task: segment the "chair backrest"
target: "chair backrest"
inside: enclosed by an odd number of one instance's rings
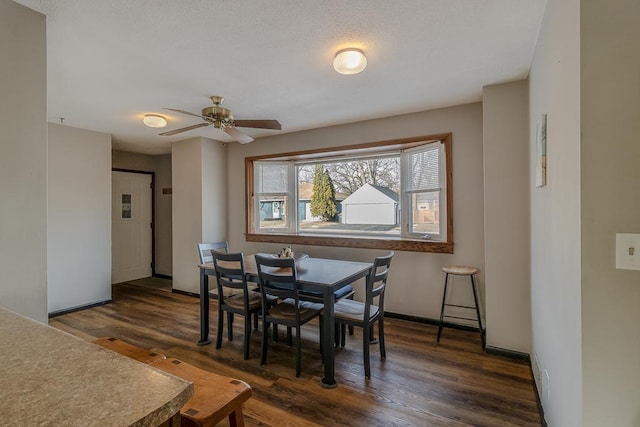
[[[366,279],[365,315],[365,319],[367,319],[370,313],[370,306],[374,303],[374,299],[378,297],[377,305],[381,313],[384,309],[384,295],[386,288],[387,279],[390,267],[391,261],[394,255],[393,250],[387,255],[375,258],[369,274]]]
[[[248,294],[247,279],[244,267],[244,258],[242,253],[231,253],[217,252],[215,249],[210,251],[216,273],[219,305],[225,305],[223,288],[238,289],[244,291],[245,307],[248,306]]]
[[[263,307],[266,307],[266,298],[268,294],[282,299],[290,298],[295,300],[296,306],[299,306],[299,294],[297,280],[297,274],[295,262],[294,258],[278,258],[255,255],[256,264],[259,278],[260,289],[263,301]]]
[[[209,243],[198,243],[198,252],[200,260],[200,264],[211,263],[213,262],[211,251],[221,252],[226,253],[228,252],[228,241],[219,241],[221,242]]]

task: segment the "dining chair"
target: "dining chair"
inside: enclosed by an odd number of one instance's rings
[[[208,243],[199,243],[197,246],[200,260],[200,264],[210,263],[213,262],[211,251],[222,252],[227,253],[229,250],[229,246],[227,241],[218,241],[220,242]]]
[[[211,251],[216,274],[218,294],[218,319],[216,345],[217,349],[221,348],[224,325],[224,313],[236,314],[244,316],[244,339],[243,344],[245,360],[249,359],[251,330],[251,315],[259,313],[262,308],[261,298],[260,294],[249,289],[244,267],[244,256],[240,253],[226,253]],[[232,318],[228,317],[228,341],[233,341],[233,331]],[[228,296],[224,289],[236,291],[233,295]]]
[[[392,251],[387,255],[375,258],[369,274],[366,279],[365,288],[365,302],[346,299],[337,302],[334,307],[335,322],[339,326],[341,345],[345,346],[345,325],[354,326],[363,328],[363,349],[365,376],[370,379],[370,342],[373,326],[378,323],[380,354],[382,360],[386,359],[386,354],[384,336],[384,297],[389,269],[394,252]]]
[[[213,263],[212,252],[216,252],[229,253],[229,246],[227,241],[218,241],[220,242],[208,243],[198,243],[198,252],[200,260],[200,264]],[[217,287],[213,289],[210,289],[209,296],[214,299],[218,300],[218,292]],[[225,288],[224,290],[226,298],[239,293],[235,290]],[[254,328],[258,329],[258,316],[257,313],[254,317]],[[230,325],[233,323],[233,313],[228,313],[228,321]]]
[[[344,298],[352,300],[356,292],[351,285],[346,285],[348,286],[344,286],[333,293],[333,298],[334,302],[337,302]],[[324,297],[321,293],[317,292],[309,291],[300,291],[300,299],[304,301],[316,302],[322,304],[324,301]],[[338,329],[336,325],[335,343],[337,348],[340,339],[340,335]],[[353,325],[349,325],[349,335],[353,335]],[[373,337],[373,332],[371,334]],[[286,337],[289,338],[289,335]]]
[[[255,259],[259,277],[259,286],[262,300],[263,314],[262,349],[261,364],[265,365],[267,360],[268,338],[268,328],[270,324],[276,325],[280,324],[296,330],[296,377],[300,377],[301,369],[301,326],[320,315],[324,307],[323,304],[301,300],[297,279],[297,274],[295,260],[291,258],[278,258],[256,255]],[[274,305],[269,304],[269,297],[278,297],[278,302]]]

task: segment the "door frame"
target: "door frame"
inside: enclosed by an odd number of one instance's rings
[[[155,172],[151,171],[145,171],[129,169],[121,168],[112,168],[112,172],[120,172],[151,175],[151,261],[152,277],[156,277],[155,248]]]

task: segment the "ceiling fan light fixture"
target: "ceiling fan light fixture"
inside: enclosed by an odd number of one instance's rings
[[[154,128],[163,128],[167,126],[167,121],[165,117],[157,114],[145,114],[144,119],[143,117],[143,122],[146,126]]]
[[[360,49],[352,48],[347,48],[337,52],[333,62],[334,69],[341,74],[350,75],[359,73],[365,69],[367,65],[367,60],[364,54]]]

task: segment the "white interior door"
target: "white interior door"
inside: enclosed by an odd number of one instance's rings
[[[146,174],[112,171],[112,284],[152,276],[152,175]]]

